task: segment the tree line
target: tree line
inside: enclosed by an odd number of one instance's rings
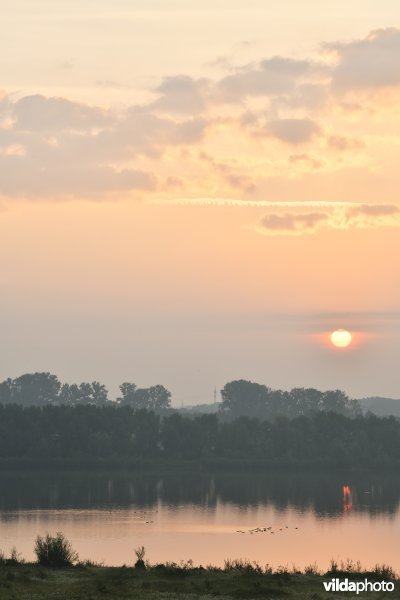
[[[128,406],[78,406],[74,407],[64,406],[24,407],[14,404],[0,405],[0,458],[53,459],[113,459],[127,461],[139,459],[170,459],[174,460],[225,459],[267,461],[282,463],[314,463],[346,465],[398,464],[400,456],[400,421],[392,417],[379,418],[372,415],[349,417],[331,412],[320,412],[307,417],[303,416],[292,419],[278,417],[272,421],[243,416],[229,422],[220,421],[217,415],[202,415],[190,418],[174,413],[163,417],[147,410],[135,410]]]
[[[243,380],[236,380],[226,384],[221,391],[221,412],[234,418],[244,415],[252,416],[264,419],[270,419],[279,416],[284,416],[291,418],[310,415],[319,412],[333,412],[348,416],[356,416],[362,413],[358,400],[351,400],[342,390],[331,390],[323,392],[313,388],[294,388],[289,391],[275,390],[265,385]]]
[[[39,372],[30,374],[24,374],[14,379],[8,378],[0,383],[0,404],[16,404],[24,406],[82,406],[86,405],[99,406],[105,406],[111,402],[106,386],[97,381],[85,382],[78,384],[61,383],[56,375],[46,372]],[[133,383],[126,382],[119,386],[120,394],[113,403],[121,406],[131,406],[136,409],[160,410],[170,407],[171,401],[171,394],[163,385],[156,385],[145,388],[139,388]]]
[[[56,375],[46,372],[24,374],[14,379],[8,378],[0,383],[0,404],[16,404],[24,406],[93,406],[102,407],[110,405],[128,406],[138,410],[144,409],[164,413],[171,409],[171,393],[167,388],[159,384],[144,388],[139,387],[133,382],[124,382],[119,386],[120,394],[116,399],[111,400],[106,386],[97,381],[75,384],[61,383]],[[282,415],[291,418],[310,415],[319,412],[333,412],[352,417],[361,414],[361,408],[357,400],[351,400],[342,390],[331,390],[323,392],[313,388],[294,388],[289,391],[275,390],[265,385],[245,380],[235,380],[225,384],[221,391],[221,401],[218,405],[219,419],[228,421],[245,415],[262,419],[272,419]]]

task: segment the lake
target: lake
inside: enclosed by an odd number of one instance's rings
[[[0,547],[7,555],[13,546],[27,559],[33,559],[34,540],[38,534],[63,532],[78,552],[81,559],[89,559],[111,565],[131,564],[135,561],[134,548],[145,545],[146,557],[151,563],[192,559],[195,564],[213,564],[222,566],[226,558],[245,558],[274,566],[285,565],[302,567],[315,562],[324,569],[328,566],[331,558],[360,560],[363,566],[386,563],[400,570],[398,543],[400,536],[400,475],[387,473],[383,474],[339,473],[313,475],[309,473],[268,473],[264,472],[217,474],[198,472],[137,473],[117,472],[37,472],[14,471],[0,473]]]

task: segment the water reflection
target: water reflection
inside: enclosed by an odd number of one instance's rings
[[[144,545],[152,562],[192,558],[196,564],[223,564],[224,559],[243,557],[276,566],[285,564],[303,567],[316,561],[324,569],[332,558],[339,560],[349,557],[371,566],[378,562],[386,562],[399,570],[398,541],[400,533],[400,476],[382,474],[340,473],[313,475],[309,473],[251,473],[213,474],[204,472],[130,473],[88,472],[62,473],[0,472],[0,549],[7,552],[13,545],[28,559],[32,559],[35,535],[62,530],[81,557],[118,565],[131,562],[134,547]]]
[[[346,512],[350,511],[353,507],[352,498],[352,492],[350,488],[350,486],[346,485],[347,486],[343,486],[343,511]]]
[[[29,473],[21,471],[16,473],[0,473],[0,518],[4,518],[4,511],[43,509],[76,509],[127,508],[132,506],[147,509],[158,504],[179,505],[197,505],[211,509],[222,503],[250,507],[269,505],[280,512],[292,507],[300,512],[311,511],[320,517],[334,517],[351,510],[376,515],[393,515],[398,511],[400,500],[400,478],[389,474],[376,475],[359,473],[346,474],[274,473],[256,473],[214,474],[199,472],[140,473],[74,472],[45,472]]]

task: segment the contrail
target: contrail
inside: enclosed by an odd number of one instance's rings
[[[168,199],[154,199],[149,201],[150,204],[180,206],[223,206],[251,208],[264,207],[274,208],[287,207],[297,207],[320,208],[339,207],[362,206],[366,204],[360,202],[318,201],[279,201],[275,202],[271,201],[242,200],[238,199],[222,198],[212,198],[206,197],[202,198]]]

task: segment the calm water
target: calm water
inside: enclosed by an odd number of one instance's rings
[[[134,560],[133,548],[144,544],[150,562],[193,560],[195,564],[223,564],[225,558],[246,558],[275,566],[296,564],[299,568],[315,562],[322,567],[327,567],[331,558],[360,560],[365,567],[383,561],[400,570],[399,540],[400,534],[400,476],[387,474],[380,476],[353,474],[348,475],[312,476],[308,474],[249,474],[207,475],[203,473],[132,474],[98,473],[0,473],[0,548],[7,553],[13,545],[27,559],[33,559],[33,546],[36,535],[61,531],[69,538],[82,559],[86,558],[112,565],[131,564]]]

